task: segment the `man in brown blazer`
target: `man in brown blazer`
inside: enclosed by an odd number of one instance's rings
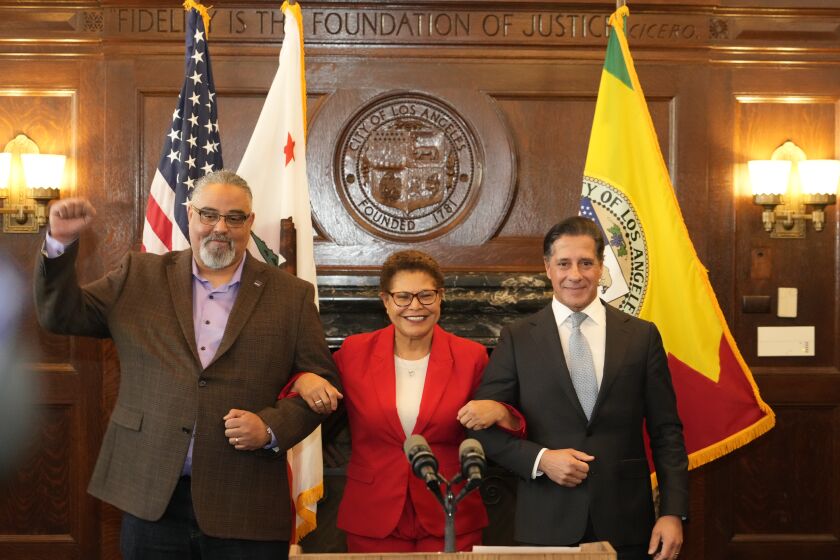
[[[297,398],[276,400],[292,374],[309,370],[340,386],[315,307],[313,286],[249,256],[246,249],[253,220],[251,192],[243,178],[224,170],[207,175],[197,182],[188,209],[191,249],[160,255],[129,252],[113,272],[81,288],[74,273],[79,237],[96,212],[86,199],[64,199],[51,206],[49,233],[37,265],[35,291],[40,323],[51,332],[113,339],[119,353],[121,374],[119,395],[106,432],[88,491],[124,511],[121,544],[124,559],[167,558],[281,558],[287,555],[292,522],[284,452],[312,432],[322,417]]]

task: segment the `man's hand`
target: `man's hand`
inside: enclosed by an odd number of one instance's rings
[[[263,420],[257,415],[251,412],[237,409],[232,409],[223,418],[225,425],[225,435],[228,439],[230,444],[240,451],[251,451],[264,448],[271,440],[267,430],[267,426]]]
[[[588,462],[593,461],[595,457],[574,449],[562,449],[560,450],[547,450],[540,458],[538,469],[544,473],[553,481],[561,486],[574,487],[578,485],[588,476],[589,466]]]
[[[333,385],[323,378],[314,373],[306,372],[297,378],[291,388],[291,391],[298,393],[314,412],[321,414],[328,414],[337,410],[339,401],[344,396]]]
[[[69,198],[59,200],[51,205],[49,211],[49,230],[52,238],[66,246],[77,240],[81,232],[86,229],[96,215],[96,211],[92,204],[85,198]]]
[[[664,515],[658,519],[653,529],[649,545],[648,554],[652,555],[656,553],[652,560],[677,560],[683,541],[683,532],[682,521],[678,516],[670,515]]]
[[[508,429],[515,430],[519,429],[519,424],[518,419],[514,418],[505,406],[498,402],[493,400],[471,400],[460,409],[457,414],[457,419],[465,428],[473,430],[480,430],[485,429],[497,424]]]

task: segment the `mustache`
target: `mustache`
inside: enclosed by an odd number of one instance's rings
[[[211,233],[202,240],[202,245],[207,246],[211,242],[216,241],[220,241],[228,243],[231,247],[233,242],[229,235],[218,233]]]

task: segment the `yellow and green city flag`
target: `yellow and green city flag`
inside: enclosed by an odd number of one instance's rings
[[[586,161],[581,202],[581,214],[595,220],[603,230],[607,244],[601,297],[621,310],[655,323],[661,332],[672,376],[692,469],[740,447],[773,427],[775,420],[774,412],[763,402],[751,374],[738,349],[724,319],[704,266],[697,256],[682,217],[629,49],[625,32],[629,9],[624,5],[609,18],[611,28]]]

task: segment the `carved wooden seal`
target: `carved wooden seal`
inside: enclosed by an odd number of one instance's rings
[[[376,235],[400,241],[430,238],[445,232],[461,220],[479,189],[476,157],[478,152],[475,135],[463,118],[451,107],[440,101],[421,94],[404,94],[375,100],[360,109],[345,128],[338,145],[337,163],[341,165],[339,190],[343,201],[358,223]]]

